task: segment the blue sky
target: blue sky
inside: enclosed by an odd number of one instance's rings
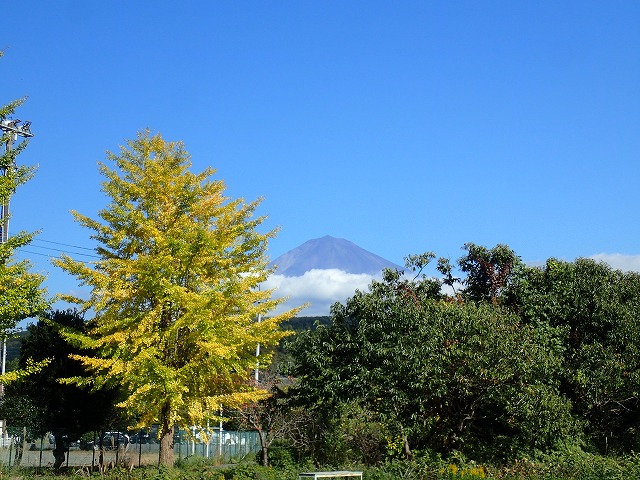
[[[266,227],[281,227],[280,235],[269,244],[272,259],[310,239],[328,235],[345,238],[399,265],[406,255],[429,250],[456,259],[466,241],[490,246],[505,242],[528,262],[540,262],[552,256],[570,260],[583,255],[615,260],[623,269],[639,266],[638,181],[640,177],[640,2],[633,1],[290,1],[274,2],[148,1],[59,1],[9,5],[2,30],[0,76],[4,103],[27,94],[28,99],[15,116],[32,122],[33,139],[19,162],[39,165],[37,176],[13,197],[11,231],[42,229],[28,254],[36,270],[48,273],[51,294],[74,289],[75,281],[50,266],[46,255],[55,255],[53,248],[84,252],[46,242],[92,247],[88,232],[74,223],[69,211],[74,209],[93,217],[105,205],[96,164],[143,128],[162,133],[166,139],[184,141],[197,171],[213,165],[232,197],[265,198],[259,213],[269,216]]]

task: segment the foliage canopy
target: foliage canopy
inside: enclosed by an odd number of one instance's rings
[[[99,212],[100,222],[75,212],[76,221],[94,232],[100,260],[90,265],[65,257],[56,263],[92,289],[89,300],[72,299],[95,312],[95,326],[87,336],[69,337],[93,349],[95,354],[75,356],[95,375],[94,385],[121,383],[128,395],[120,405],[136,415],[139,426],[160,423],[162,463],[172,463],[171,433],[174,423],[183,426],[200,425],[223,405],[237,406],[264,394],[247,383],[247,372],[256,366],[255,349],[258,343],[264,346],[276,345],[285,334],[278,329],[278,323],[294,315],[293,311],[256,321],[258,314],[264,315],[276,307],[280,300],[271,298],[272,292],[258,288],[270,272],[266,255],[267,242],[276,232],[259,233],[258,228],[265,218],[254,216],[259,201],[249,203],[224,197],[224,182],[210,179],[214,172],[210,167],[199,174],[191,173],[189,156],[180,142],[167,142],[160,136],[142,132],[117,154],[107,154],[115,169],[100,164],[100,171],[106,177],[102,190],[112,199],[107,208]],[[86,383],[87,379],[75,378],[78,383]]]
[[[332,306],[331,323],[298,335],[290,345],[297,384],[291,391],[294,403],[313,413],[320,427],[313,455],[321,461],[336,457],[329,444],[336,445],[336,438],[352,438],[353,415],[378,424],[388,452],[411,458],[414,449],[448,455],[457,452],[479,460],[504,461],[553,451],[571,445],[604,452],[629,453],[639,447],[640,415],[640,274],[615,271],[608,266],[586,258],[567,263],[550,258],[543,267],[526,267],[506,244],[488,248],[468,243],[456,269],[448,259],[438,259],[437,269],[443,278],[428,277],[424,272],[434,253],[407,256],[407,266],[416,277],[387,270],[381,281],[373,281],[366,292],[357,291],[346,303]]]

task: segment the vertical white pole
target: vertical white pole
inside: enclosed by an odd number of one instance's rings
[[[256,350],[256,360],[255,379],[255,383],[258,384],[259,380],[259,363],[260,347],[260,343],[257,343]],[[261,321],[261,315],[259,312],[258,317],[258,323],[262,322]]]
[[[10,200],[8,196],[7,198],[3,200],[0,222],[2,222],[1,229],[2,229],[0,243],[6,243],[9,238],[9,206]],[[4,332],[2,332],[3,337],[2,342],[2,355],[1,372],[3,376],[6,372],[6,336],[4,336]],[[9,153],[12,149],[13,142],[15,139],[13,134],[10,139],[6,144],[6,153]],[[12,165],[2,170],[2,175],[5,176],[9,175],[9,169]],[[0,388],[0,396],[3,396],[4,392],[3,384]]]
[[[218,457],[222,463],[222,404],[220,404],[220,427],[218,431]]]
[[[211,442],[211,433],[209,419],[207,419],[207,444],[206,449],[205,458],[209,459],[209,449]]]
[[[25,137],[34,137],[30,130],[30,126],[31,122],[24,122],[24,128],[17,127],[21,120],[2,120],[1,124],[2,134],[10,133],[6,142],[6,152],[7,154],[12,150],[13,142],[18,140],[18,136]],[[8,230],[9,224],[9,212],[10,194],[3,200],[0,212],[0,244],[7,243],[9,236]],[[2,344],[1,372],[3,376],[6,372],[6,337],[5,332],[0,332],[3,335]],[[7,439],[6,422],[6,418],[0,421],[0,434],[3,440]],[[0,173],[3,177],[9,175],[8,169],[15,167],[14,161],[11,164],[4,168]],[[4,396],[4,385],[0,383],[0,397]]]
[[[1,222],[0,243],[5,244],[8,240],[9,236],[8,232],[9,222],[9,204],[10,200],[8,196],[2,203],[0,221]],[[4,376],[6,372],[6,337],[2,331],[2,343],[1,374]],[[7,440],[6,419],[2,419],[0,422],[0,434],[2,438],[2,446],[6,445]],[[6,144],[6,153],[11,152],[13,141],[18,137],[12,134]],[[2,175],[5,176],[10,175],[8,170],[12,165],[2,170]],[[4,396],[4,384],[0,384],[0,398]]]
[[[219,443],[218,448],[219,450],[218,455],[221,462],[222,460],[222,434],[223,430],[222,413],[222,405],[220,405],[220,410],[219,431]]]

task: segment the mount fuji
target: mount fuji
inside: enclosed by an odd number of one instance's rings
[[[343,302],[354,294],[356,290],[366,291],[373,279],[381,277],[382,270],[386,268],[403,270],[401,267],[344,239],[327,236],[310,240],[278,257],[269,264],[276,269],[266,282],[265,287],[275,289],[275,297],[285,297],[286,301],[281,305],[278,312],[304,304],[310,305],[300,314],[306,316],[325,316],[329,314],[330,306],[336,302]]]
[[[287,276],[300,276],[311,270],[337,269],[350,274],[360,274],[377,275],[385,268],[396,269],[403,268],[379,256],[368,251],[345,239],[328,236],[310,240],[278,257],[270,265],[276,267],[276,274]]]

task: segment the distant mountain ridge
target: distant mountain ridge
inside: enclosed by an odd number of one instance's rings
[[[280,256],[271,262],[271,266],[277,267],[276,274],[287,276],[302,276],[305,272],[315,269],[338,269],[351,274],[363,274],[376,275],[386,268],[400,269],[403,268],[383,258],[360,247],[348,240],[327,235],[323,237],[310,240]]]

